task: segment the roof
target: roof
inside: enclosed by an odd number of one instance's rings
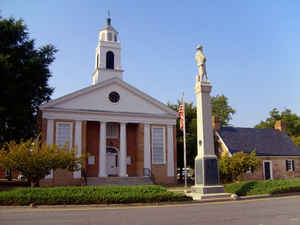
[[[256,155],[261,156],[300,156],[300,150],[290,138],[286,133],[282,132],[269,128],[264,129],[254,128],[245,128],[225,127],[221,127],[217,132],[220,137],[223,141],[227,147],[231,154],[238,152],[242,152],[249,153],[254,150],[256,150]]]

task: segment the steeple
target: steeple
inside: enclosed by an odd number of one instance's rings
[[[99,35],[99,39],[98,44],[96,48],[95,61],[95,69],[93,75],[93,84],[96,84],[105,80],[115,77],[122,79],[123,77],[123,71],[121,67],[121,58],[120,60],[121,50],[120,44],[118,41],[118,31],[111,26],[111,20],[109,10],[108,12],[108,16],[106,20],[106,26],[100,30]]]

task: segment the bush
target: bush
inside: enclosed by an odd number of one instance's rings
[[[300,192],[300,179],[277,179],[279,180],[257,181],[249,181],[236,183],[228,184],[225,185],[225,191],[229,193],[234,193],[240,196],[252,195],[267,194],[276,194],[285,193],[296,192]]]
[[[253,151],[249,154],[248,154],[241,152],[234,153],[231,157],[227,154],[226,154],[220,158],[219,163],[220,175],[221,181],[222,183],[226,183],[239,180],[242,180],[243,176],[243,174],[249,170],[249,169],[254,170],[258,167],[260,163],[260,159],[256,158],[256,153],[257,152]]]
[[[168,201],[182,201],[191,200],[191,198],[179,193],[168,192],[167,189],[161,186],[152,185],[148,186],[128,186],[92,187],[66,187],[44,188],[23,188],[7,191],[0,192],[0,205],[28,205],[33,202],[39,205],[80,204],[108,204],[131,203],[148,203]]]
[[[57,145],[45,145],[40,143],[39,138],[34,139],[30,139],[26,141],[20,141],[20,143],[16,143],[14,140],[5,145],[0,151],[0,168],[4,168],[13,170],[18,172],[22,174],[30,183],[32,182],[35,186],[39,186],[39,181],[45,177],[45,176],[50,174],[51,170],[62,169],[66,169],[70,171],[75,171],[79,169],[79,165],[83,162],[84,156],[78,158],[75,153],[75,147],[68,151],[68,144],[61,148]]]

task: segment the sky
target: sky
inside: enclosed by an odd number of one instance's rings
[[[265,0],[225,1],[221,0],[159,1],[89,0],[85,1],[39,0],[22,1],[12,0],[0,0],[1,17],[22,18],[27,25],[31,38],[36,39],[36,48],[51,43],[59,50],[51,67],[52,76],[49,82],[55,90],[51,98],[56,98],[88,86],[92,84],[92,74],[94,67],[95,50],[98,40],[99,30],[104,27],[108,9],[110,10],[112,25],[118,32],[122,50],[121,57],[124,72],[123,77],[126,82],[164,103],[176,103],[184,91],[186,102],[195,102],[194,86],[197,67],[194,56],[197,45],[204,45],[208,77],[213,86],[212,96],[225,94],[231,107],[236,110],[231,125],[239,127],[252,127],[268,117],[271,110],[276,107],[281,111],[287,108],[300,115],[299,99],[300,95],[300,65],[299,61],[300,47],[300,1],[296,0]]]

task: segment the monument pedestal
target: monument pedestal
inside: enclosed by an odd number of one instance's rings
[[[212,115],[210,94],[212,87],[211,83],[208,80],[204,81],[203,79],[206,74],[205,65],[205,58],[202,52],[202,47],[198,47],[196,55],[197,64],[199,68],[199,73],[196,77],[195,91],[197,102],[197,155],[195,159],[195,184],[187,195],[192,197],[194,200],[198,200],[220,198],[228,199],[231,195],[224,192],[224,186],[219,184],[219,176],[217,156],[215,155],[213,130],[212,125]]]

